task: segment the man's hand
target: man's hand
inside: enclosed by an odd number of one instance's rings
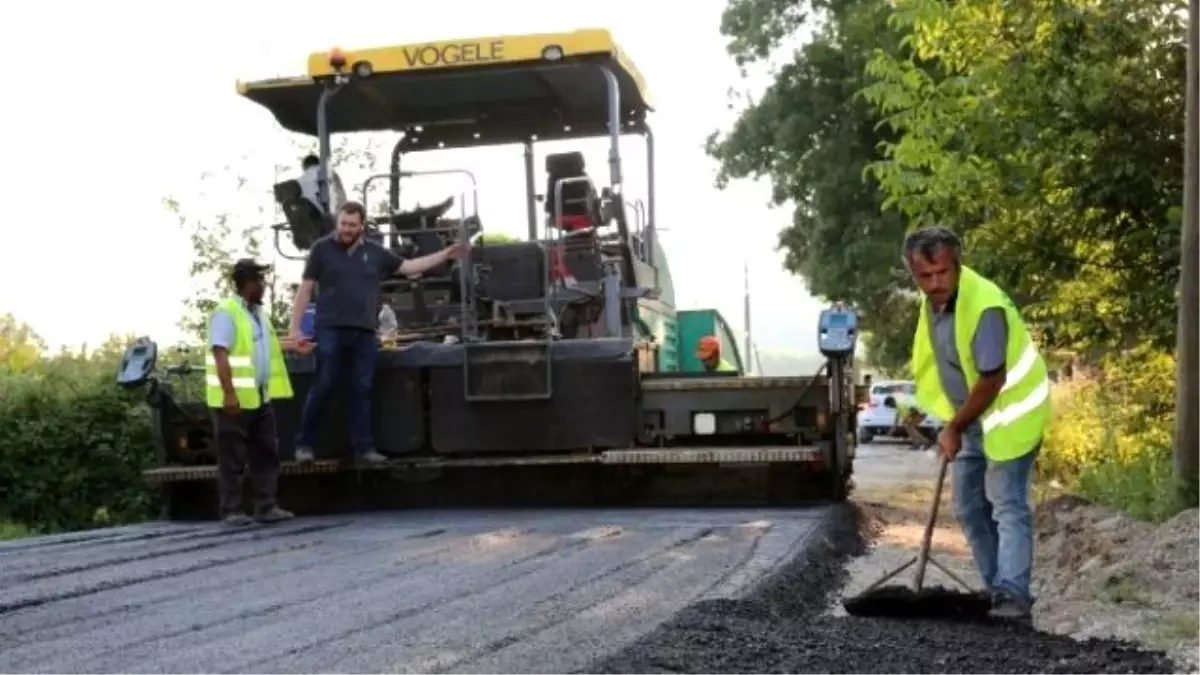
[[[241,411],[240,405],[235,392],[229,391],[224,392],[224,399],[222,408],[225,413],[232,415],[239,415]]]
[[[307,355],[312,352],[315,347],[315,343],[302,336],[289,336],[280,341],[281,349],[302,355]]]
[[[446,260],[454,260],[462,258],[468,254],[470,250],[470,245],[462,242],[456,242],[443,249],[442,252]]]
[[[940,452],[947,461],[953,461],[958,452],[960,451],[962,443],[962,433],[948,425],[940,432],[937,443]]]

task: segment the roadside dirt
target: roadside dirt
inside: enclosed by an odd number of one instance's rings
[[[1069,497],[1059,497],[1040,505],[1037,514],[1038,535],[1034,590],[1039,599],[1035,618],[1039,626],[1048,631],[1080,637],[1114,637],[1136,641],[1168,652],[1182,672],[1200,672],[1200,582],[1197,509],[1188,510],[1158,526],[1134,520],[1119,512]]]

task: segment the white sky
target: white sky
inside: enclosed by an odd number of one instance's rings
[[[165,195],[180,194],[188,217],[204,218],[230,209],[200,177],[230,165],[256,187],[239,208],[244,218],[256,218],[251,203],[269,208],[274,164],[296,166],[300,157],[268,112],[234,93],[235,80],[303,73],[308,53],[337,45],[348,48],[481,36],[609,27],[645,76],[658,109],[651,120],[656,134],[658,213],[680,308],[717,307],[736,329],[742,326],[742,263],[750,261],[755,341],[760,349],[810,351],[819,306],[800,282],[781,270],[782,255],[773,251],[778,231],[790,220],[790,209],[768,209],[768,186],[740,183],[721,193],[711,186],[716,164],[702,152],[706,135],[732,121],[726,91],[763,85],[741,80],[718,30],[724,0],[692,0],[686,4],[657,0],[505,0],[453,0],[434,4],[388,1],[333,2],[218,1],[202,3],[46,2],[23,5],[19,19],[2,22],[0,36],[12,63],[1,113],[7,152],[2,174],[11,212],[2,222],[5,242],[0,251],[0,308],[31,324],[52,346],[97,343],[112,332],[147,334],[165,344],[176,340],[180,300],[189,295],[191,251],[184,233],[161,205]],[[526,226],[521,149],[513,147],[469,155],[420,157],[405,167],[463,166],[476,172],[480,185],[480,215],[486,228],[523,236]],[[622,145],[628,196],[645,195],[642,143],[632,137]],[[600,185],[608,183],[603,141],[584,144],[589,170]],[[435,203],[459,188],[432,186],[421,201]],[[342,173],[348,188],[357,178],[352,171]]]

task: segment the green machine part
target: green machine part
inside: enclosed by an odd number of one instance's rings
[[[745,369],[732,329],[718,310],[714,309],[679,310],[676,318],[678,325],[678,351],[680,355],[680,370],[687,372],[702,372],[705,368],[695,355],[695,346],[703,336],[715,336],[721,345],[721,356],[735,367],[739,373],[744,373]]]
[[[654,267],[635,259],[634,268],[638,285],[658,289],[658,297],[654,299],[640,299],[636,307],[634,324],[636,335],[640,337],[653,337],[658,347],[658,372],[676,372],[680,370],[680,359],[678,329],[675,306],[675,295],[667,255],[656,237],[654,241],[653,259],[655,263]]]
[[[729,325],[717,309],[676,310],[675,294],[666,253],[655,239],[654,268],[639,261],[634,265],[638,284],[659,289],[659,297],[653,300],[643,299],[637,303],[635,329],[638,336],[653,336],[659,348],[658,357],[658,372],[703,372],[704,366],[695,356],[695,348],[698,341],[706,335],[716,336],[720,343],[722,357],[732,363],[741,374],[745,371],[736,339]]]

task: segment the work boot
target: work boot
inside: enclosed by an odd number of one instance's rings
[[[297,447],[295,451],[295,461],[299,463],[308,463],[314,461],[314,454],[311,447]]]
[[[273,523],[288,520],[295,516],[292,512],[282,509],[277,506],[273,506],[255,514],[254,520],[263,523]]]
[[[1024,623],[1030,623],[1032,619],[1030,605],[1004,592],[998,592],[993,595],[992,607],[989,613],[989,617],[1000,620]]]
[[[375,449],[370,449],[358,456],[358,463],[374,465],[385,463],[389,460],[387,457],[379,453]]]
[[[226,515],[222,518],[222,523],[227,526],[232,527],[240,527],[252,524],[254,520],[244,513],[238,512],[234,512]]]

